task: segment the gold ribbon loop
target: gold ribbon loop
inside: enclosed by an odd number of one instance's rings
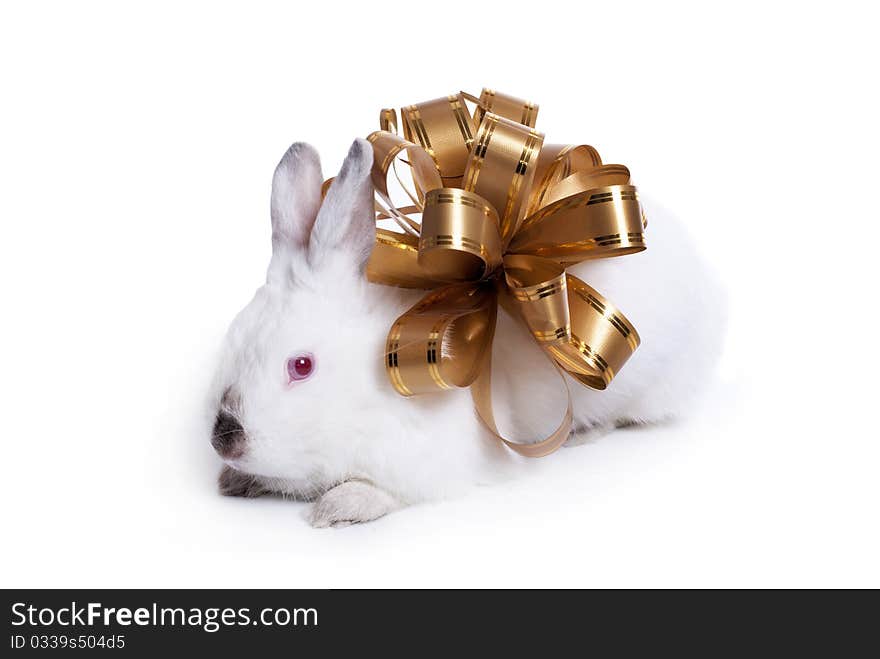
[[[484,88],[479,99],[478,106],[475,112],[475,122],[479,125],[488,111],[515,122],[533,128],[535,127],[539,106],[531,102],[486,88]]]
[[[643,222],[643,212],[636,187],[629,185],[612,185],[592,189],[561,199],[541,209],[527,219],[509,247],[511,252],[531,254],[562,260],[568,263],[589,259],[617,256],[639,252],[645,249]]]
[[[386,347],[386,365],[392,384],[399,393],[406,396],[452,388],[469,386],[479,374],[483,356],[491,347],[495,324],[496,305],[494,287],[486,283],[447,286],[430,293],[395,321],[388,335]]]
[[[593,389],[604,390],[640,344],[640,338],[634,327],[619,310],[594,289],[573,275],[566,275],[571,329],[570,342],[548,346],[547,350],[565,371],[583,384]]]
[[[557,262],[539,257],[526,255],[509,255],[504,257],[504,270],[511,305],[516,308],[535,339],[542,346],[568,341],[571,336],[565,269]]]
[[[380,119],[379,121],[381,130],[390,132],[396,134],[397,132],[397,112],[392,108],[385,108],[380,111]]]
[[[630,172],[624,165],[608,164],[597,166],[587,170],[577,171],[561,180],[548,189],[543,201],[543,205],[549,205],[557,201],[595,188],[616,185],[626,185],[630,183]]]
[[[502,249],[498,226],[498,217],[493,207],[478,195],[456,188],[440,188],[427,192],[419,248],[418,262],[424,271],[442,281],[473,281],[483,279],[497,269],[501,262]]]
[[[502,241],[505,246],[516,231],[525,212],[525,204],[535,173],[535,164],[543,142],[543,135],[527,126],[513,122],[493,113],[486,113],[478,129],[467,165],[462,187],[468,191],[472,191],[484,198],[498,211]]]
[[[369,281],[386,285],[420,289],[431,289],[443,285],[420,268],[418,261],[418,238],[408,234],[402,234],[377,227],[376,241],[366,267],[366,275]]]
[[[401,113],[405,138],[418,144],[434,159],[445,185],[452,187],[461,187],[461,178],[464,172],[474,134],[474,123],[468,112],[463,95],[459,93],[402,108]]]
[[[387,181],[389,173],[398,155],[405,151],[409,158],[408,162],[416,188],[419,204],[423,203],[424,191],[440,187],[440,178],[433,162],[423,149],[393,133],[385,131],[376,131],[368,136],[367,140],[372,144],[374,152],[374,162],[371,174],[372,183],[379,198],[378,203],[382,211],[396,221],[404,230],[413,235],[418,235],[420,228],[419,224],[400,211],[390,198]]]
[[[602,164],[601,158],[596,150],[592,146],[586,145],[573,145],[545,144],[539,154],[535,174],[535,183],[530,194],[527,215],[531,214],[547,203],[544,198],[548,190],[560,181],[575,172],[589,170]]]
[[[572,405],[565,372],[583,385],[600,390],[607,387],[641,342],[635,328],[618,309],[583,281],[565,272],[565,265],[586,259],[618,256],[643,250],[646,220],[628,169],[622,165],[604,165],[593,146],[543,145],[543,135],[534,129],[538,105],[485,88],[478,100],[463,92],[401,109],[403,137],[397,135],[397,114],[391,109],[380,112],[380,130],[368,136],[375,152],[372,179],[377,195],[377,220],[394,219],[406,233],[377,229],[376,245],[365,270],[370,282],[433,290],[394,322],[386,342],[386,370],[395,389],[404,396],[470,386],[477,414],[491,433],[512,450],[527,457],[546,455],[565,443],[572,425]],[[560,374],[566,389],[567,409],[558,427],[549,436],[534,442],[516,443],[502,436],[495,424],[491,393],[491,352],[498,303],[521,319]],[[414,187],[412,191],[400,180],[413,204],[398,207],[389,199],[388,178],[402,152],[406,152]],[[466,110],[465,99],[478,103],[473,119]],[[421,225],[407,214],[422,213]]]

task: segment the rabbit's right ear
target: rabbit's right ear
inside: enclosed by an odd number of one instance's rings
[[[287,276],[287,271],[292,259],[307,248],[312,228],[321,203],[321,186],[323,180],[319,155],[313,147],[305,143],[299,142],[293,144],[286,152],[277,166],[273,178],[271,198],[272,242],[272,256],[267,275],[267,281],[283,281]]]

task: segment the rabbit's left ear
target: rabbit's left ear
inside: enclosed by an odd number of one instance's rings
[[[373,149],[369,142],[359,138],[354,141],[338,175],[334,178],[316,218],[309,241],[309,263],[317,265],[334,255],[340,255],[354,263],[359,270],[364,268],[374,245],[376,232],[373,188],[370,175],[373,161]]]
[[[319,156],[316,150],[306,143],[295,143],[288,149],[277,166],[273,177],[271,199],[272,241],[272,258],[267,275],[267,281],[285,281],[289,275],[288,270],[293,260],[304,254],[309,241],[310,233],[321,203],[321,193],[322,175]]]

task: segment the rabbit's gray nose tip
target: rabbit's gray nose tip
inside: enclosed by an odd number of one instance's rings
[[[221,410],[218,414],[212,431],[211,444],[220,456],[225,459],[233,459],[242,457],[245,451],[246,434],[242,425],[234,416],[225,411]]]

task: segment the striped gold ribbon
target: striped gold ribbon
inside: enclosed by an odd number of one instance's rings
[[[397,113],[390,108],[380,111],[380,129],[368,137],[374,149],[373,181],[377,199],[377,219],[392,218],[405,233],[380,228],[366,272],[371,282],[431,290],[394,323],[387,338],[386,367],[391,383],[400,394],[408,396],[459,387],[470,387],[478,414],[490,431],[514,451],[533,458],[556,450],[570,434],[572,415],[570,393],[566,414],[551,436],[524,444],[505,439],[495,425],[491,395],[491,350],[498,304],[519,317],[558,370],[590,388],[605,389],[639,345],[639,335],[619,309],[583,281],[565,272],[565,266],[585,260],[619,256],[645,250],[644,233],[646,222],[637,192],[624,165],[604,165],[595,149],[586,145],[548,145],[535,127],[538,105],[485,88],[478,99],[463,92],[401,108],[402,136],[397,134]],[[414,188],[408,191],[412,205],[399,207],[392,202],[387,181],[392,173],[400,179],[397,167],[408,167]],[[472,115],[465,102],[477,104]],[[421,213],[421,223],[409,215]]]

